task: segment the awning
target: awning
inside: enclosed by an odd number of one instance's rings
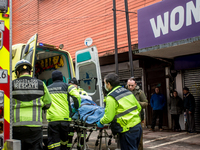
[[[165,44],[158,45],[146,48],[140,49],[133,52],[137,55],[140,55],[152,57],[156,57],[172,59],[175,57],[180,56],[193,54],[198,53],[200,53],[200,36],[198,36],[196,37],[190,38],[173,42],[172,42]]]

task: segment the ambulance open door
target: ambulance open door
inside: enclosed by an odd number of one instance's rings
[[[36,48],[37,44],[38,34],[36,33],[35,35],[30,38],[25,47],[23,51],[22,50],[23,55],[22,53],[22,58],[29,61],[32,65],[33,69],[33,72],[31,72],[31,74],[32,78],[34,74],[33,73],[34,71],[35,73],[35,68],[34,66],[35,62]]]
[[[78,51],[76,53],[75,65],[76,73],[76,77],[79,82],[79,86],[88,93],[88,95],[92,97],[93,100],[97,105],[102,106],[103,106],[103,101],[102,82],[100,69],[98,53],[96,46],[92,46]]]

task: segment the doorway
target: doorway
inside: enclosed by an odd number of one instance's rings
[[[161,68],[152,69],[152,68],[146,71],[147,94],[147,98],[149,102],[149,104],[147,108],[147,116],[146,114],[147,126],[149,127],[151,126],[153,115],[152,117],[153,111],[153,110],[150,104],[150,101],[151,97],[155,92],[155,88],[158,87],[160,88],[160,93],[161,93],[165,96],[166,100],[167,101],[166,90],[166,86],[165,71],[165,67]],[[168,116],[167,107],[167,103],[166,104],[163,110],[163,128],[168,128]],[[158,120],[157,118],[156,126],[158,126]]]

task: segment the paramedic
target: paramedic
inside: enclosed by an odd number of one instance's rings
[[[81,88],[78,88],[78,82],[76,78],[74,76],[69,82],[69,84],[71,84],[75,86],[78,90],[79,94],[82,95],[88,96],[88,93]]]
[[[81,99],[79,94],[75,86],[67,84],[63,82],[63,76],[61,71],[56,70],[52,72],[52,76],[53,84],[49,85],[48,87],[52,100],[52,104],[50,108],[47,112],[47,116],[46,117],[48,122],[48,149],[53,150],[57,150],[64,149],[62,150],[69,149],[70,149],[72,145],[68,143],[68,137],[71,118],[71,112],[72,112],[70,104],[69,96],[71,96],[74,102],[74,106],[76,110],[80,107]]]
[[[73,78],[69,81],[69,84],[74,85],[77,89],[80,95],[81,99],[88,99],[92,100],[92,99],[89,95],[88,97],[88,93],[81,88],[78,88],[78,82],[76,78],[75,77]],[[68,137],[68,141],[69,139],[68,144],[70,144],[72,145],[72,141],[74,134],[74,128],[72,127],[71,126],[69,130],[70,130]],[[82,132],[80,142],[81,146],[83,146],[84,140],[84,135]],[[70,98],[70,103],[72,101]],[[74,111],[73,113],[75,113]]]
[[[51,98],[48,90],[46,86],[41,80],[37,79],[31,77],[31,71],[32,67],[30,62],[26,60],[21,60],[16,63],[15,68],[15,74],[17,75],[17,79],[13,81],[12,82],[12,92],[13,114],[13,139],[16,139],[21,140],[21,149],[24,150],[42,150],[43,148],[42,143],[43,141],[42,136],[42,109],[44,110],[49,108],[51,104]]]
[[[132,93],[128,90],[118,85],[120,84],[120,83],[118,75],[113,73],[109,73],[109,74],[105,76],[104,81],[105,85],[105,89],[109,92],[105,100],[106,102],[105,114],[104,115],[97,124],[98,127],[102,128],[103,124],[107,124],[111,122],[111,128],[112,132],[114,135],[118,134],[119,136],[120,143],[121,147],[121,150],[137,150],[140,140],[142,132],[140,115],[141,107],[140,105]]]

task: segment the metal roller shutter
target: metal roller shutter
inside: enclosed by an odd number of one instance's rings
[[[184,86],[187,86],[188,87],[190,91],[193,95],[195,99],[196,104],[195,115],[195,123],[196,131],[199,132],[200,132],[200,69],[197,69],[193,70],[185,70],[184,75]]]

